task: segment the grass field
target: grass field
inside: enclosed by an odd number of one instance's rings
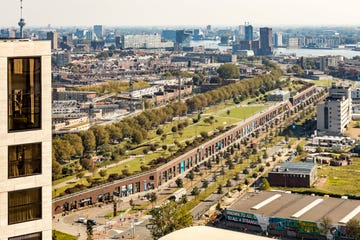
[[[322,169],[318,169],[318,176],[327,176],[325,184],[324,184],[317,189],[327,192],[330,192],[335,194],[348,195],[355,195],[360,196],[360,185],[356,184],[356,183],[360,182],[360,158],[352,158],[353,161],[352,165],[335,167],[329,166],[323,166]]]
[[[228,109],[230,112],[228,116],[227,111],[227,110],[222,111],[218,114],[220,116],[229,118],[236,118],[240,120],[243,119],[245,119],[255,114],[256,113],[268,108],[268,106],[260,105],[256,106],[244,106],[236,107],[229,109]]]
[[[64,233],[54,230],[53,231],[53,235],[55,232],[56,240],[75,240],[78,238],[75,236]]]

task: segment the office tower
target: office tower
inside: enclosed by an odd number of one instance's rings
[[[253,29],[252,25],[245,25],[245,41],[253,41]]]
[[[272,33],[272,28],[263,27],[265,28],[260,28],[260,54],[263,55],[271,55],[273,51],[272,42],[273,44]]]
[[[25,239],[37,240],[44,239],[51,239],[52,233],[52,216],[51,205],[52,201],[51,162],[51,147],[51,60],[50,41],[8,40],[0,40],[0,76],[2,87],[0,91],[0,102],[4,105],[0,110],[0,133],[1,137],[0,144],[0,201],[1,205],[0,214],[0,239],[14,240]]]
[[[237,40],[245,40],[245,25],[239,25],[238,29],[237,32],[238,30],[237,36]]]
[[[53,31],[49,32],[47,32],[47,40],[50,40],[51,42],[51,49],[54,50],[58,49],[58,33]]]
[[[191,38],[192,34],[192,31],[182,30],[177,30],[176,33],[176,42],[177,46],[181,48],[182,47],[189,47],[190,45]]]
[[[94,25],[93,27],[94,33],[98,39],[103,39],[103,26],[101,25]]]
[[[283,44],[282,33],[275,33],[274,36],[274,46],[279,47],[283,46]]]
[[[166,40],[170,41],[174,41],[175,43],[176,39],[176,30],[163,30],[161,35],[163,39],[164,38]]]

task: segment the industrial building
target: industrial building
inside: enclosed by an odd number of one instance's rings
[[[316,164],[307,162],[286,162],[282,164],[274,167],[268,174],[268,180],[271,186],[292,187],[308,187],[312,186],[315,182],[317,178],[317,168]]]
[[[225,209],[224,213],[226,220],[226,226],[235,229],[255,231],[283,237],[292,237],[298,239],[335,239],[346,239],[346,223],[353,218],[360,220],[360,200],[355,200],[347,199],[347,197],[339,198],[331,198],[327,196],[316,196],[293,194],[289,192],[273,191],[267,192],[256,192],[248,193],[244,196],[236,201],[229,207]],[[327,218],[331,220],[331,225],[327,230],[322,229],[321,223],[323,218]]]

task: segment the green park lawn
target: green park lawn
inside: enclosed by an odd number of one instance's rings
[[[344,195],[355,195],[360,196],[360,185],[356,184],[356,183],[360,182],[360,158],[352,158],[353,162],[352,165],[335,167],[331,166],[323,166],[318,171],[319,181],[321,178],[321,176],[327,176],[325,184],[321,185],[318,189],[325,192]]]
[[[53,235],[55,232],[56,240],[75,240],[78,238],[75,236],[71,235],[61,232],[54,230],[53,231]]]
[[[222,110],[219,115],[223,117],[227,117],[236,118],[240,120],[243,119],[245,119],[255,114],[256,113],[268,108],[268,106],[261,105],[257,105],[257,106],[238,106],[227,110],[226,108],[223,112]],[[228,110],[230,111],[229,116],[227,113]]]

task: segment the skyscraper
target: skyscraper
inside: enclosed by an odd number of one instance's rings
[[[52,32],[47,32],[47,40],[50,40],[51,42],[51,49],[54,50],[58,49],[58,33],[54,31],[50,31]]]
[[[278,33],[280,32],[274,34],[274,46],[279,47],[283,46],[283,44],[282,33]]]
[[[103,26],[101,25],[94,25],[93,30],[94,28],[94,32],[97,38],[99,39],[103,39]]]
[[[272,42],[273,44],[272,33],[272,28],[262,27],[264,28],[260,28],[260,55],[271,55],[273,51]]]
[[[245,25],[245,41],[253,41],[253,29],[252,25]]]
[[[29,239],[34,240],[51,239],[52,226],[51,195],[52,190],[51,175],[51,83],[51,62],[50,41],[11,40],[0,40],[0,78],[3,86],[0,91],[0,102],[4,105],[0,111],[0,133],[1,137],[0,144],[0,202],[1,206],[0,213],[0,238],[10,240]]]

